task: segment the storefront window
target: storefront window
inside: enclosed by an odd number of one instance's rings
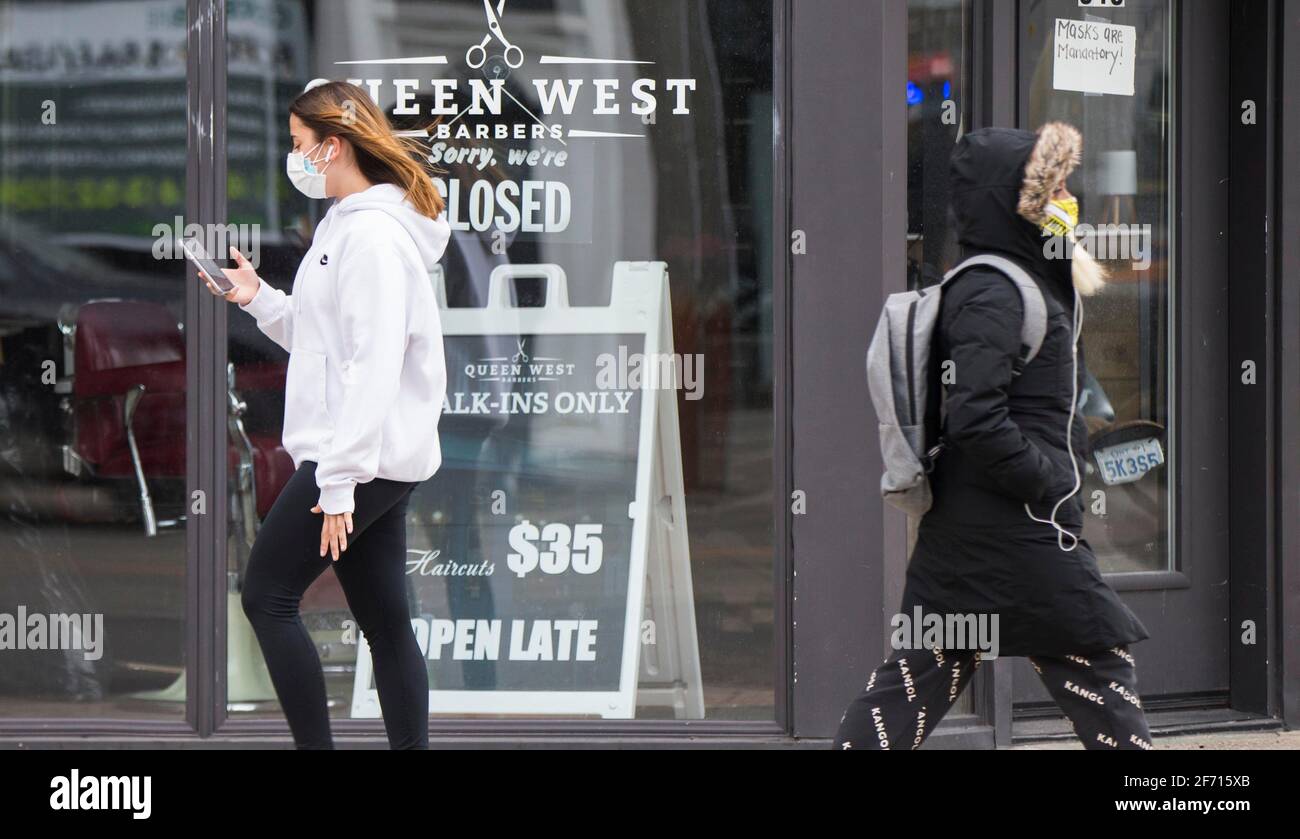
[[[1131,0],[1120,8],[1083,9],[1073,0],[1021,0],[1021,122],[1030,129],[1056,119],[1075,125],[1084,136],[1084,159],[1069,186],[1080,201],[1082,239],[1110,271],[1112,281],[1098,297],[1087,299],[1082,343],[1091,376],[1083,407],[1090,431],[1091,454],[1084,489],[1089,512],[1084,533],[1106,572],[1160,571],[1170,568],[1171,464],[1171,368],[1169,362],[1173,266],[1171,157],[1173,150],[1172,78],[1172,4],[1164,0]]]
[[[229,221],[259,230],[259,274],[286,293],[326,204],[299,196],[284,176],[289,102],[314,78],[357,80],[403,130],[421,130],[438,116],[439,96],[453,103],[442,119],[450,134],[426,138],[454,233],[432,281],[443,292],[449,397],[439,428],[444,464],[411,498],[407,530],[409,614],[426,653],[433,716],[772,719],[774,714],[772,299],[770,183],[772,178],[772,19],[769,4],[726,0],[327,2],[253,0],[229,4]],[[229,352],[249,434],[268,445],[244,478],[257,488],[256,509],[233,507],[230,573],[237,589],[259,521],[293,468],[275,442],[281,431],[286,354],[259,333],[251,317],[231,310]],[[333,570],[326,570],[307,592],[301,610],[324,665],[335,718],[378,716],[368,656]],[[230,608],[229,710],[237,716],[280,717],[255,638],[240,608]],[[599,377],[607,362],[643,354],[669,335],[681,372],[676,390],[604,389]],[[661,277],[657,262],[665,262],[671,306],[625,303]],[[473,107],[476,82],[486,94],[501,79],[501,106]],[[589,698],[620,691],[628,698],[596,706]],[[501,297],[488,299],[495,274]]]
[[[183,718],[185,707],[186,440],[185,271],[170,242],[186,207],[186,9],[183,0],[119,0],[108,14],[88,14],[84,3],[0,1],[0,618],[4,623],[0,668],[0,717]]]

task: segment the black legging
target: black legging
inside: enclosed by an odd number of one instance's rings
[[[411,624],[406,589],[406,513],[410,495],[417,484],[379,479],[356,485],[354,495],[353,530],[338,561],[319,553],[323,515],[310,512],[321,494],[315,482],[316,462],[304,461],[287,483],[262,524],[251,553],[242,593],[242,605],[259,641],[277,695],[298,749],[333,749],[321,658],[298,612],[302,596],[315,579],[332,564],[351,611],[371,650],[376,687],[391,749],[428,749],[428,683],[426,665]]]
[[[865,687],[846,709],[832,745],[836,750],[887,750],[920,748],[970,681],[981,660],[976,650],[903,649],[894,651],[871,675]],[[1086,749],[1113,750],[1152,750],[1151,736],[1138,693],[1134,658],[1125,646],[1078,655],[1033,655],[1028,659],[1058,705],[1063,710]]]

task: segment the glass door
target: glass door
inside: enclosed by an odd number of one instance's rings
[[[1213,107],[1186,108],[1184,102],[1213,100],[1214,88],[1181,76],[1190,68],[1183,57],[1228,50],[1226,32],[1215,32],[1211,20],[1166,0],[1131,0],[1119,8],[1082,8],[1073,0],[1021,0],[1019,7],[1019,120],[1030,130],[1055,119],[1077,126],[1084,138],[1084,158],[1069,185],[1080,201],[1080,240],[1108,269],[1111,278],[1103,293],[1085,300],[1082,353],[1090,374],[1081,407],[1088,424],[1090,449],[1083,491],[1087,514],[1084,533],[1110,583],[1122,592],[1154,637],[1134,647],[1144,697],[1197,696],[1208,705],[1226,702],[1228,655],[1225,635],[1227,557],[1213,528],[1216,516],[1227,509],[1210,477],[1221,467],[1224,447],[1213,442],[1223,432],[1210,419],[1221,405],[1214,382],[1224,372],[1222,355],[1191,335],[1192,316],[1212,305],[1226,258],[1224,237],[1200,235],[1198,214],[1180,214],[1179,207],[1215,189],[1215,167],[1185,165],[1185,155],[1195,152],[1219,167],[1226,167],[1226,133]],[[1050,700],[1027,662],[1016,662],[1015,701],[1033,706]]]

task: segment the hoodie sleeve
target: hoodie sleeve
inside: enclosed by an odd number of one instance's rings
[[[260,330],[287,351],[291,349],[293,333],[293,309],[291,295],[273,287],[259,277],[259,289],[248,304],[242,304],[238,307],[254,317]]]
[[[319,503],[324,513],[337,514],[354,511],[353,495],[356,484],[371,481],[377,474],[385,418],[398,395],[408,336],[407,323],[408,313],[407,290],[409,268],[393,246],[365,244],[359,249],[348,249],[338,269],[337,299],[345,356],[342,373],[344,390],[330,448],[321,454],[315,474],[320,491]]]
[[[1007,392],[1012,380],[1013,365],[1020,353],[1023,304],[1015,287],[1003,278],[974,270],[945,292],[943,326],[949,360],[953,362],[953,382],[947,386],[945,436],[948,442],[983,469],[988,478],[1003,492],[1023,502],[1040,502],[1059,477],[1055,466],[1010,417]]]

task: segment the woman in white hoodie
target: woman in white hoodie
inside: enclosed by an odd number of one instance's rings
[[[420,143],[394,134],[386,118],[360,86],[331,81],[306,90],[290,106],[289,128],[293,143],[285,168],[294,186],[310,197],[337,199],[317,227],[288,295],[264,282],[237,249],[230,249],[237,268],[225,270],[235,287],[223,296],[254,317],[260,330],[290,353],[285,392],[283,442],[297,468],[264,520],[252,550],[242,593],[242,605],[255,631],[297,749],[333,748],[321,662],[298,610],[303,593],[331,562],[372,654],[377,689],[391,748],[427,748],[428,686],[426,665],[410,622],[406,592],[406,506],[414,486],[436,473],[441,461],[438,427],[447,382],[441,328],[429,274],[450,240],[443,201],[423,164]],[[206,275],[201,275],[215,295],[221,293]]]

